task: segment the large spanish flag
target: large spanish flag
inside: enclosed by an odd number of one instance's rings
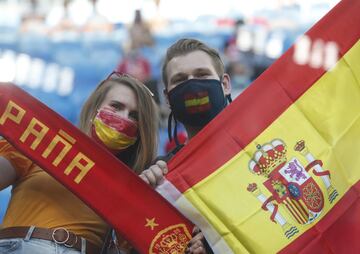
[[[164,184],[157,190],[201,228],[216,253],[360,253],[360,111],[360,1],[343,0],[299,40],[299,44],[291,48],[262,75],[242,94],[195,137],[169,163],[170,171]],[[299,53],[299,47],[306,50]]]

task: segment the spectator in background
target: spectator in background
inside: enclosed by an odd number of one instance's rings
[[[148,25],[143,21],[141,12],[140,10],[136,10],[135,12],[135,16],[134,21],[129,28],[130,43],[132,49],[136,49],[144,47],[149,47],[154,45],[153,35],[152,34],[150,29]]]
[[[239,19],[235,22],[233,34],[225,43],[224,48],[224,64],[227,72],[231,78],[232,82],[232,89],[234,97],[236,97],[249,85],[251,81],[252,72],[253,52],[244,52],[240,50],[238,44],[240,39],[241,33],[241,27],[245,24],[243,19]]]
[[[97,9],[97,0],[90,0],[92,8],[92,10],[91,14],[87,20],[83,27],[83,32],[90,33],[109,33],[113,31],[113,24],[110,23],[107,18],[99,13]]]
[[[58,35],[62,36],[64,32],[67,33],[73,33],[77,35],[80,30],[80,29],[79,25],[75,23],[73,15],[71,15],[70,6],[72,1],[70,0],[63,0],[62,5],[60,6],[54,6],[50,11],[47,17],[47,24],[49,27],[49,35],[54,36],[52,35],[58,36]]]
[[[142,15],[140,10],[135,10],[135,15],[133,23],[129,26],[128,30],[129,36],[129,40],[123,45],[124,57],[119,64],[116,69],[121,73],[127,73],[135,77],[145,84],[151,91],[154,95],[154,98],[157,104],[160,105],[160,101],[158,89],[158,80],[154,79],[151,72],[151,65],[148,59],[142,55],[142,49],[145,47],[152,47],[154,44],[154,40],[150,28],[147,23],[143,21]]]
[[[129,50],[125,50],[125,55],[120,62],[116,68],[117,72],[121,73],[125,73],[130,75],[136,78],[145,84],[150,90],[154,95],[154,99],[158,105],[160,101],[158,89],[158,81],[152,78],[151,65],[147,58],[142,55],[140,49],[136,48],[133,48]]]
[[[40,6],[38,0],[29,0],[29,5],[26,10],[22,15],[20,31],[23,33],[28,33],[45,34],[46,32],[45,16],[44,13],[41,13]]]
[[[10,185],[13,186],[10,202],[0,232],[0,253],[28,254],[32,253],[51,254],[59,253],[66,254],[99,254],[106,234],[109,229],[108,225],[84,203],[71,192],[33,162],[19,152],[4,139],[0,139],[0,191]],[[156,154],[157,140],[157,111],[156,106],[147,88],[140,82],[128,76],[120,76],[114,73],[102,82],[98,86],[86,101],[81,113],[80,122],[80,129],[130,167],[138,174],[153,161]],[[120,246],[127,246],[122,239],[117,239]],[[107,131],[110,127],[112,132]]]
[[[155,5],[155,10],[156,14],[152,17],[151,24],[152,30],[155,31],[160,31],[167,27],[169,23],[169,21],[165,18],[161,12],[160,8],[161,0],[154,0],[153,2]]]
[[[151,67],[149,61],[144,57],[143,57],[138,49],[131,49],[127,51],[125,51],[125,55],[124,57],[119,64],[116,69],[117,72],[121,73],[125,73],[130,75],[136,78],[142,82],[144,83],[151,79]]]
[[[239,34],[239,30],[242,25],[244,25],[244,21],[241,19],[240,19],[235,22],[233,34],[225,41],[224,48],[224,57],[225,65],[230,62],[235,62],[239,60],[240,58],[240,53],[237,44],[237,42]]]

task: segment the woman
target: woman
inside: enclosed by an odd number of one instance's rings
[[[0,253],[60,253],[73,254],[80,253],[95,254],[99,253],[109,226],[80,200],[48,174],[20,153],[4,140],[0,140],[0,191],[10,185],[13,186],[11,198],[0,232]],[[157,109],[150,92],[142,83],[128,76],[113,73],[97,87],[87,100],[81,112],[80,129],[109,150],[138,174],[155,158],[157,145],[156,139],[157,133]],[[109,135],[108,128],[112,128],[117,135]]]

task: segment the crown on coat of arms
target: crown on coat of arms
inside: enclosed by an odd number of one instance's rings
[[[257,145],[257,150],[254,155],[252,159],[249,163],[249,168],[252,173],[259,175],[263,175],[267,177],[270,175],[273,170],[283,167],[287,160],[286,155],[287,150],[286,149],[286,145],[281,140],[277,139],[269,143],[262,145]]]

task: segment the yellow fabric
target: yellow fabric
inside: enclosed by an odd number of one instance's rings
[[[45,228],[53,228],[62,227],[89,240],[100,247],[104,237],[108,228],[107,224],[80,200],[52,177],[17,151],[4,140],[0,140],[0,155],[9,160],[17,172],[18,179],[13,186],[10,203],[3,221],[2,227],[27,226],[33,225]]]
[[[337,64],[335,68],[326,73],[276,120],[243,150],[214,173],[190,189],[185,194],[186,198],[206,217],[235,253],[275,253],[282,249],[314,225],[329,212],[349,188],[360,180],[360,140],[359,136],[360,130],[360,42],[358,41]],[[246,189],[252,183],[256,183],[259,190],[268,198],[273,194],[262,184],[268,179],[264,176],[256,175],[249,171],[249,162],[257,150],[256,145],[268,143],[277,138],[283,140],[287,146],[287,161],[295,157],[305,166],[308,164],[304,156],[293,149],[298,140],[304,140],[309,151],[315,158],[322,161],[324,170],[329,170],[331,174],[331,185],[339,194],[331,204],[329,200],[329,194],[321,178],[314,175],[312,170],[308,172],[320,187],[324,197],[324,207],[320,216],[313,223],[306,225],[299,224],[292,217],[283,204],[279,204],[279,211],[289,224],[296,226],[300,232],[290,239],[284,238],[284,231],[279,224],[273,223],[270,219],[271,213],[260,208],[262,203]]]
[[[185,101],[185,106],[188,107],[194,106],[198,106],[206,104],[210,103],[209,102],[209,97],[207,96],[202,98],[190,99]]]
[[[103,123],[102,121],[97,118],[95,118],[93,122],[94,122],[95,130],[98,137],[108,148],[116,150],[123,150],[134,144],[136,141],[137,137],[132,138],[124,134],[119,132]]]

